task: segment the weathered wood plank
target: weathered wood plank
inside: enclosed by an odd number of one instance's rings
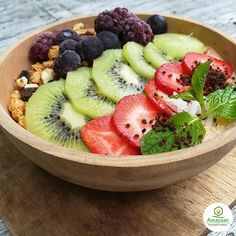
[[[157,13],[162,12],[175,14],[195,19],[216,27],[236,37],[236,5],[233,0],[219,1],[202,1],[204,0],[194,1],[184,0],[180,1],[176,0],[168,1],[163,0],[155,1],[146,0],[126,1],[128,0],[112,1],[106,0],[100,1],[96,0],[92,1],[80,1],[74,0],[66,1],[60,0],[58,1],[54,0],[50,1],[46,0],[38,1],[32,1],[28,0],[20,1],[6,1],[0,0],[0,29],[1,33],[0,40],[0,51],[2,51],[9,45],[26,33],[41,26],[48,24],[63,18],[69,18],[73,16],[95,13],[106,9],[110,9],[119,6],[126,6],[131,10],[136,12],[140,11],[155,12]]]

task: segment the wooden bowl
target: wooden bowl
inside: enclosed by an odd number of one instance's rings
[[[28,52],[31,44],[37,34],[47,30],[54,31],[67,27],[71,27],[78,22],[82,22],[88,27],[93,27],[95,16],[86,16],[88,17],[76,18],[68,21],[64,21],[48,26],[33,33],[18,42],[0,58],[0,78],[1,82],[0,91],[0,123],[4,132],[12,143],[31,160],[39,166],[58,177],[73,183],[95,189],[113,191],[139,191],[159,188],[193,176],[205,170],[217,162],[233,148],[236,142],[236,128],[232,128],[226,131],[219,136],[201,144],[187,149],[155,155],[137,156],[125,156],[115,157],[75,151],[57,146],[34,135],[19,126],[10,116],[7,107],[10,94],[13,90],[14,86],[14,80],[22,69],[29,67],[30,63],[28,56]],[[192,33],[206,44],[218,52],[220,56],[234,66],[236,65],[236,41],[223,33],[199,23],[179,17],[171,16],[166,16],[169,28],[169,32],[173,32],[189,34]],[[146,20],[149,14],[138,14],[142,19]]]

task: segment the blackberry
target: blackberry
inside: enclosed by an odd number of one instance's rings
[[[145,22],[136,17],[132,17],[128,19],[127,20],[126,25],[124,29],[122,30],[121,37],[122,42],[125,43],[129,41],[135,41],[135,42],[145,46],[147,44],[152,41],[153,37],[153,34],[151,29],[149,25]]]
[[[102,55],[103,51],[103,44],[101,40],[98,37],[94,36],[87,36],[85,37],[79,41],[77,50],[79,54],[81,57],[82,61],[86,61],[90,66],[93,64],[93,60]]]
[[[110,31],[118,35],[121,33],[126,24],[126,20],[131,17],[136,17],[132,13],[127,10],[129,9],[123,8],[116,8],[113,10],[109,11],[107,10],[100,13],[95,20],[95,31],[98,33],[102,31]]]
[[[72,71],[76,69],[80,66],[81,62],[81,59],[79,55],[75,52],[71,50],[67,50],[61,54],[54,62],[53,69],[57,77],[57,78],[61,78],[61,77],[65,79],[67,74],[67,72]]]
[[[29,54],[31,59],[34,61],[44,61],[48,60],[48,52],[55,42],[55,35],[51,32],[44,32],[37,36],[30,49],[30,50]]]
[[[124,44],[129,41],[134,41],[143,45],[145,45],[152,40],[153,36],[153,34],[150,26],[125,8],[116,8],[113,10],[109,11],[105,11],[99,14],[95,20],[95,31],[98,33],[102,31],[110,31],[117,35],[123,44]]]

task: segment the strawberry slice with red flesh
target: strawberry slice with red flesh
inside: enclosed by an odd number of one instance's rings
[[[123,98],[117,103],[114,115],[114,122],[118,133],[128,140],[127,141],[135,147],[140,147],[140,141],[142,137],[145,133],[151,129],[151,125],[154,124],[156,116],[160,115],[159,111],[150,99],[146,96],[142,94],[133,95],[127,96]]]
[[[116,133],[116,130],[114,126],[113,117],[112,115],[107,115],[95,119],[91,121],[89,121],[86,125],[82,127],[81,131],[81,135],[82,139],[92,152],[94,153],[106,155],[136,155],[140,154],[140,153],[139,149],[133,147],[127,144],[127,143],[121,136]]]
[[[211,67],[215,70],[219,70],[224,74],[226,79],[230,78],[234,70],[233,70],[232,66],[227,63],[224,61],[220,60],[208,55],[206,55],[199,53],[190,52],[185,55],[183,59],[182,64],[183,69],[186,74],[193,74],[193,71],[196,66],[200,63],[206,62],[208,60],[212,60]]]
[[[168,63],[164,64],[156,71],[155,75],[155,79],[157,87],[167,94],[169,97],[169,95],[173,95],[174,92],[179,93],[181,93],[190,88],[191,81],[191,77],[188,75],[184,74],[184,72],[182,66],[180,62],[175,62],[171,63]],[[185,84],[180,81],[186,81],[188,82],[186,83],[190,85],[183,85]]]
[[[157,87],[156,83],[154,79],[152,79],[145,84],[145,86],[144,90],[147,95],[153,102],[156,106],[158,110],[161,114],[167,118],[168,118],[172,115],[176,114],[176,110],[175,112],[168,104],[165,99],[168,99],[168,95],[163,92],[159,89]]]

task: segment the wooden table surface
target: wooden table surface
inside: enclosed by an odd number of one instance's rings
[[[184,211],[192,205],[196,208],[193,212],[193,218],[200,219],[204,205],[210,204],[209,199],[223,201],[227,204],[232,203],[236,196],[236,186],[222,181],[220,177],[225,176],[228,181],[235,180],[236,169],[230,166],[236,166],[235,158],[236,150],[211,169],[191,179],[165,189],[146,193],[124,194],[104,193],[77,187],[59,180],[36,167],[21,154],[12,147],[0,130],[1,143],[0,152],[0,208],[0,218],[7,216],[10,221],[19,224],[16,228],[9,226],[12,235],[18,235],[103,235],[188,235],[199,235],[203,227],[202,224],[190,220],[178,210]],[[110,1],[106,0],[101,1],[95,0],[39,0],[13,0],[9,1],[0,0],[0,53],[4,51],[7,47],[25,34],[37,28],[64,18],[69,18],[73,16],[95,13],[107,9],[111,9],[117,6],[124,6],[135,12],[149,12],[174,14],[198,20],[221,29],[236,38],[236,7],[235,0],[214,1],[210,0],[169,0],[137,0],[133,1],[129,0]],[[174,232],[175,227],[174,223],[160,231],[162,218],[158,214],[154,216],[150,214],[158,210],[159,206],[163,212],[173,213],[169,217],[183,218],[176,221],[179,227],[182,231]],[[197,196],[202,181],[206,181],[207,189],[203,189],[210,197],[206,202],[199,196],[199,202],[188,202],[180,201],[193,192]],[[0,236],[10,235],[8,230],[1,219],[0,220]],[[221,192],[211,187],[216,180],[210,177],[218,173],[219,177],[217,181]],[[175,200],[179,201],[180,207],[169,209],[169,204]],[[46,197],[42,201],[39,197],[42,185],[45,189]],[[78,232],[75,225],[71,225],[62,219],[65,213],[65,219],[71,222],[78,222]],[[70,214],[71,209],[78,209],[80,214]],[[189,232],[183,222],[190,222]],[[54,213],[60,211],[62,215],[59,219]],[[52,226],[51,231],[47,230],[46,226]],[[225,199],[221,199],[224,194],[228,195]],[[44,220],[51,219],[51,222],[44,222]],[[24,192],[31,193],[25,197]],[[157,201],[164,203],[166,199],[166,206]],[[41,208],[37,209],[37,203]],[[94,212],[91,212],[91,205]],[[54,211],[49,211],[50,207]]]

